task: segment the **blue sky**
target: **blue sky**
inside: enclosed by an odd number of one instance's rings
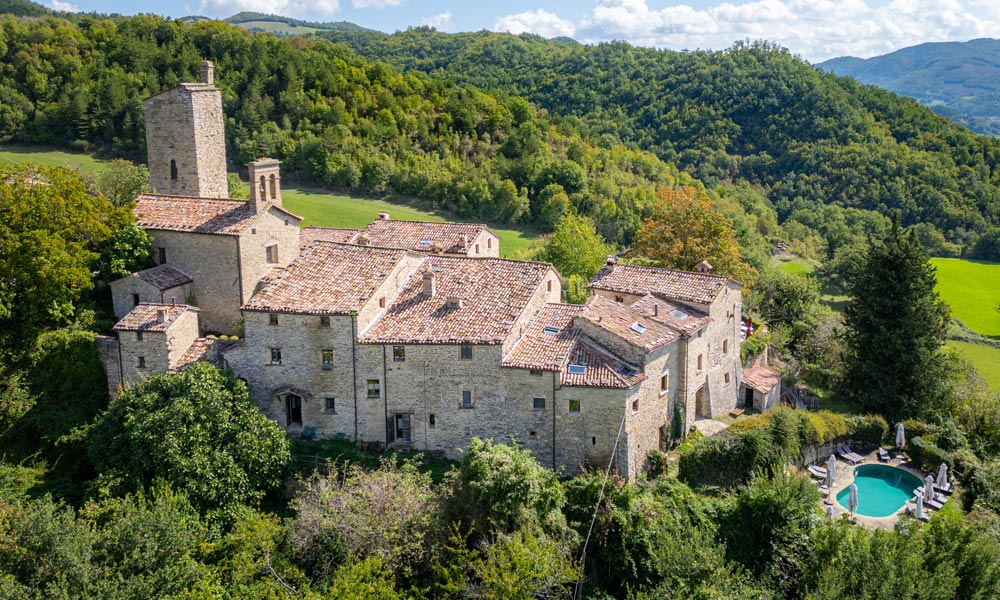
[[[428,24],[446,32],[486,30],[529,32],[549,37],[568,36],[587,43],[622,39],[638,45],[676,49],[721,49],[740,39],[765,39],[779,43],[812,62],[845,55],[868,57],[928,41],[959,41],[1000,35],[1000,0],[579,0],[545,1],[509,0],[502,2],[447,0],[189,0],[166,5],[148,0],[40,0],[50,6],[64,10],[131,13],[150,12],[173,17],[196,14],[222,18],[245,9],[311,20],[344,20],[387,32]]]

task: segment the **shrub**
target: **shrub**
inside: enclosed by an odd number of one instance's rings
[[[853,416],[849,418],[850,432],[852,438],[858,441],[867,442],[875,445],[879,445],[885,440],[889,430],[888,424],[882,416],[878,415],[866,415],[862,416]]]
[[[809,423],[811,431],[811,438],[803,445],[826,443],[850,433],[850,427],[844,416],[828,411],[820,411],[804,413]]]
[[[667,454],[659,450],[655,449],[649,451],[647,455],[647,473],[650,479],[659,478],[667,473],[669,465]]]
[[[948,453],[941,449],[929,437],[914,437],[909,440],[907,445],[905,451],[910,461],[920,469],[929,472],[935,472],[941,463],[948,462]]]
[[[934,425],[915,419],[908,419],[901,422],[904,426],[904,430],[907,438],[926,436],[929,434],[936,433],[937,429]],[[895,427],[893,427],[893,431],[895,434]]]

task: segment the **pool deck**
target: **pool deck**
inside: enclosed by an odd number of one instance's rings
[[[854,480],[855,469],[860,466],[877,464],[891,466],[907,472],[915,476],[922,481],[928,475],[915,468],[900,454],[894,451],[890,451],[891,458],[889,462],[879,462],[876,450],[861,456],[865,459],[856,465],[851,465],[838,457],[837,466],[837,473],[828,495],[823,498],[821,506],[825,515],[828,506],[834,506],[833,519],[849,517],[853,523],[860,525],[869,529],[876,529],[893,530],[900,518],[905,512],[905,505],[894,514],[884,517],[870,517],[857,514],[851,516],[849,512],[837,502],[836,497],[839,492],[848,487]],[[927,514],[932,514],[933,510],[927,509]],[[825,463],[816,463],[825,467]]]

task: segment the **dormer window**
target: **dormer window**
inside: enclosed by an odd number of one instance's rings
[[[646,332],[647,328],[643,325],[638,322],[631,324],[630,329],[640,334],[644,334]]]
[[[638,373],[638,371],[630,366],[623,363],[617,370],[617,372],[625,377],[632,377]]]
[[[543,333],[550,335],[557,335],[560,333],[560,329],[556,327],[552,326],[545,326],[543,329]]]

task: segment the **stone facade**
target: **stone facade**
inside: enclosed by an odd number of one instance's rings
[[[225,144],[224,119],[220,90],[215,87],[211,69],[204,69],[201,83],[186,83],[154,96],[144,101],[144,112],[150,184],[156,192],[164,194],[214,198],[223,198],[228,196]]]
[[[140,303],[184,304],[193,298],[191,283],[186,283],[165,289],[160,289],[138,277],[133,276],[114,281],[110,284],[114,314],[117,319],[121,319]]]

